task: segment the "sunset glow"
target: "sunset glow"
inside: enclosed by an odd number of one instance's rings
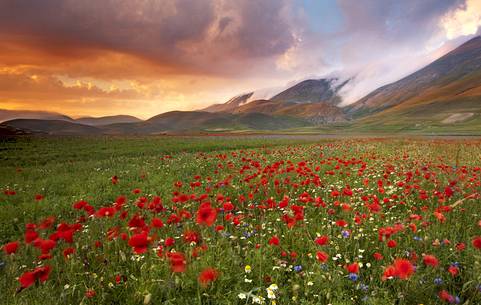
[[[377,87],[407,74],[429,62],[436,56],[479,32],[481,1],[369,1],[365,2],[297,0],[247,1],[197,1],[181,0],[151,1],[48,1],[0,0],[0,108],[56,111],[75,117],[127,114],[145,118],[167,111],[200,109],[212,104],[224,102],[232,96],[257,89],[280,87],[307,78],[331,75],[357,78],[350,91],[346,93],[344,103],[353,102]],[[401,59],[410,65],[392,65]]]

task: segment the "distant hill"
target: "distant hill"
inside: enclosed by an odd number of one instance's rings
[[[54,112],[40,111],[22,110],[12,110],[0,109],[0,123],[3,122],[16,119],[32,119],[53,120],[57,120],[74,121],[71,117],[58,113]]]
[[[98,126],[114,124],[121,123],[130,123],[141,122],[142,120],[136,117],[128,115],[115,115],[115,116],[93,117],[85,117],[76,119],[75,121],[81,124],[89,125],[94,126]]]
[[[51,120],[29,119],[16,119],[9,121],[5,122],[2,124],[31,133],[37,134],[39,133],[43,134],[60,135],[94,135],[103,133],[101,129],[91,126],[59,120]]]
[[[452,125],[457,128],[473,128],[477,126],[481,127],[481,37],[477,36],[418,71],[398,81],[379,88],[353,104],[346,107],[346,112],[353,118],[358,120],[357,125],[395,125],[399,126],[410,125],[426,128],[430,126]]]
[[[234,114],[219,112],[221,113],[213,113],[202,111],[172,111],[155,116],[143,122],[130,124],[114,124],[102,127],[106,134],[153,134],[184,131],[223,131],[248,130],[275,130],[301,127],[309,125],[307,122],[293,118],[276,117],[260,113],[250,113]]]
[[[214,113],[195,111],[174,111],[158,115],[146,121],[135,122],[131,123],[116,123],[107,125],[95,126],[86,125],[64,121],[55,120],[18,119],[9,121],[2,123],[6,127],[16,130],[17,133],[22,132],[30,134],[69,135],[95,135],[108,134],[113,135],[156,134],[187,132],[196,132],[200,131],[209,132],[215,132],[245,130],[277,130],[295,128],[309,126],[308,122],[296,118],[279,116],[272,116],[260,113],[244,113],[240,114],[218,113]]]

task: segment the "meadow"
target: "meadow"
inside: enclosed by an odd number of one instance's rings
[[[0,142],[0,304],[369,304],[481,304],[481,139],[372,138],[342,139],[295,136],[273,136],[164,137],[40,137],[11,139]]]

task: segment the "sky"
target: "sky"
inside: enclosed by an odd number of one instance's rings
[[[352,103],[378,87],[397,80],[422,67],[464,42],[481,33],[481,0],[235,0],[0,0],[0,109],[58,111],[74,117],[131,114],[145,119],[166,111],[200,109],[214,103],[221,103],[238,94],[260,89],[281,88],[308,78],[335,77],[354,80],[342,90],[343,104]]]

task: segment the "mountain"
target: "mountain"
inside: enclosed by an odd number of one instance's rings
[[[346,108],[346,112],[354,119],[358,119],[357,124],[367,126],[397,126],[402,129],[409,125],[419,128],[425,128],[433,130],[450,125],[459,129],[474,129],[481,126],[481,37],[477,36],[423,68],[409,75],[398,81],[379,88]]]
[[[338,79],[334,78],[329,79],[311,79],[303,81],[285,90],[269,99],[273,101],[287,103],[318,103],[322,102],[334,105],[340,104],[341,100],[337,93],[348,81],[338,84]]]
[[[114,124],[121,123],[134,123],[143,121],[136,117],[128,115],[115,115],[115,116],[93,117],[85,117],[76,119],[75,121],[81,124],[94,126],[98,126]]]
[[[2,124],[28,133],[39,134],[62,135],[92,135],[101,134],[104,132],[102,130],[96,127],[60,120],[52,120],[30,119],[14,119],[16,120],[7,121]]]
[[[248,102],[249,98],[251,98],[254,93],[255,92],[249,92],[251,93],[242,94],[234,97],[227,101],[226,103],[222,104],[215,104],[208,107],[202,110],[202,111],[211,112],[231,112],[235,110],[238,107]]]
[[[319,125],[337,122],[345,122],[346,120],[345,115],[340,107],[322,102],[314,103],[304,103],[280,102],[269,100],[256,100],[237,108],[233,113],[261,113],[276,116],[280,116],[297,118],[315,125]]]
[[[270,99],[253,99],[255,92],[240,95],[233,98],[223,104],[216,104],[206,108],[205,111],[212,112],[225,112],[234,114],[249,113],[260,113],[272,116],[279,116],[295,118],[315,125],[346,121],[345,115],[340,107],[336,106],[341,102],[341,98],[338,94],[339,91],[349,80],[342,82],[335,78],[329,79],[309,79],[296,84],[295,85],[275,94]]]
[[[6,121],[17,119],[34,119],[51,120],[55,120],[74,121],[71,117],[58,113],[54,112],[40,111],[22,110],[12,110],[0,109],[0,123]]]

